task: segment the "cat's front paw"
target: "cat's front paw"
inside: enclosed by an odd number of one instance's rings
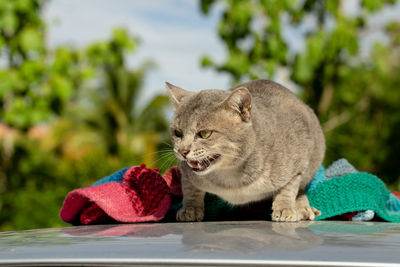
[[[176,219],[178,221],[190,222],[197,221],[202,221],[204,217],[204,209],[200,207],[183,207],[177,212]]]
[[[296,208],[284,208],[280,209],[274,209],[272,215],[272,220],[278,222],[296,222],[300,220],[300,217],[298,212]]]
[[[313,207],[309,207],[303,207],[299,208],[300,220],[313,220],[321,215],[321,212],[317,209]]]
[[[317,209],[313,207],[310,206],[307,196],[304,194],[303,194],[299,196],[298,197],[296,201],[296,207],[298,211],[300,218],[300,220],[313,220],[321,215],[321,212]]]

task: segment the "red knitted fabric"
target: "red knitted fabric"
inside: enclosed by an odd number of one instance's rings
[[[166,182],[170,190],[170,193],[175,196],[179,196],[182,197],[183,195],[181,185],[181,175],[179,170],[176,166],[171,168],[164,173],[163,178]]]
[[[108,223],[114,220],[118,222],[139,222],[158,221],[164,218],[170,207],[171,203],[171,194],[167,183],[157,170],[146,169],[145,165],[131,167],[123,174],[121,183],[114,181],[85,188],[82,188],[71,191],[66,197],[60,212],[60,217],[66,222],[81,224]]]
[[[113,219],[108,216],[97,204],[93,203],[89,206],[89,207],[82,211],[80,218],[81,225],[82,224],[86,224],[84,225],[91,224],[104,224],[109,223],[113,221]]]
[[[169,189],[166,183],[157,170],[147,169],[144,164],[142,165],[133,167],[128,170],[124,173],[122,183],[126,188],[126,193],[130,196],[133,209],[134,209],[139,216],[144,216],[152,213],[158,208],[161,201],[168,193],[169,195]]]

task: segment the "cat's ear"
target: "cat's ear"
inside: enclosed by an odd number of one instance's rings
[[[187,91],[179,87],[173,85],[167,82],[165,84],[170,96],[170,98],[175,107],[179,105],[183,98],[191,95],[195,93],[188,91]]]
[[[251,112],[251,95],[249,91],[246,87],[240,87],[233,90],[227,99],[224,100],[223,104],[225,108],[232,109],[236,112],[238,113],[242,120],[246,122],[250,120]]]

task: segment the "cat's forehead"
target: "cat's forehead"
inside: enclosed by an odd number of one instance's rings
[[[188,98],[183,100],[182,106],[198,106],[200,105],[205,107],[209,106],[211,107],[215,105],[220,104],[229,94],[229,92],[225,90],[215,90],[209,89],[211,90],[202,90]]]
[[[229,91],[219,90],[203,90],[183,100],[181,104],[176,108],[175,113],[174,122],[182,127],[195,128],[201,127],[207,125],[211,123],[215,123],[215,114],[219,108],[221,104],[226,98],[229,94]]]

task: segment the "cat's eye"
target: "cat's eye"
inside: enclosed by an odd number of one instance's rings
[[[210,137],[212,133],[212,131],[210,130],[203,130],[199,132],[198,135],[199,136],[204,139],[206,139]]]
[[[181,138],[183,137],[183,135],[182,131],[181,131],[177,129],[173,131],[175,132],[174,133],[176,137]]]

